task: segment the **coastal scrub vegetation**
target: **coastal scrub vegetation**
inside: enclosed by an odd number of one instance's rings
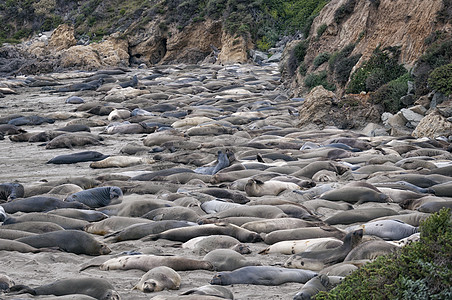
[[[318,300],[342,299],[452,299],[452,226],[450,210],[442,209],[439,213],[435,213],[420,224],[420,241],[411,243],[393,254],[378,257],[375,261],[367,264],[347,277],[335,288],[329,292],[321,292],[314,298]]]
[[[93,40],[99,40],[104,36],[117,31],[124,32],[132,26],[138,30],[142,29],[151,21],[161,14],[168,24],[174,24],[177,28],[182,29],[190,24],[208,19],[221,20],[226,30],[233,34],[237,34],[249,37],[255,42],[261,50],[267,50],[275,45],[281,36],[301,32],[311,25],[314,18],[330,0],[256,0],[252,1],[240,0],[135,0],[128,1],[112,0],[105,1],[97,0],[68,1],[42,0],[0,1],[0,42],[11,41],[18,42],[23,38],[27,38],[36,33],[52,29],[62,23],[74,24],[77,36],[88,36]]]

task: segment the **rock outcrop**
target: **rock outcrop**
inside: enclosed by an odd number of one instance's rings
[[[381,108],[368,102],[368,97],[365,95],[348,95],[342,98],[338,98],[334,93],[325,89],[321,86],[317,86],[308,94],[299,112],[299,127],[312,129],[313,125],[318,129],[322,129],[328,126],[334,126],[343,129],[363,129],[369,123],[380,123]]]

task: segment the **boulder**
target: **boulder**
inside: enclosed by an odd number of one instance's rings
[[[61,24],[56,28],[52,34],[48,43],[48,47],[54,50],[55,51],[60,51],[65,49],[69,49],[71,47],[76,45],[77,41],[75,38],[74,33],[74,27],[70,25],[66,24]]]
[[[452,122],[449,122],[446,117],[442,116],[437,108],[432,111],[432,112],[423,118],[413,132],[412,135],[417,138],[425,137],[434,138],[441,136],[447,136],[451,135],[452,131]]]
[[[407,127],[411,128],[415,128],[419,123],[424,116],[413,111],[414,110],[402,108],[400,112],[407,121]]]
[[[225,31],[223,31],[222,38],[222,45],[221,50],[218,56],[218,62],[222,64],[246,63],[248,59],[248,49],[250,48],[247,42],[243,36],[239,35],[232,35]]]

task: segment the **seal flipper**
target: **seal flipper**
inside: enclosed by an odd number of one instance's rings
[[[32,295],[36,295],[36,290],[25,285],[15,285],[11,287],[10,288],[9,294],[22,294],[27,293]]]

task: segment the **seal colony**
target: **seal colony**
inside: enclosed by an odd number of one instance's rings
[[[158,66],[148,69],[119,69],[94,72],[72,72],[1,79],[0,86],[15,90],[2,99],[0,126],[5,139],[0,141],[4,171],[0,175],[0,255],[0,271],[2,299],[32,298],[36,295],[78,295],[79,299],[150,299],[148,291],[162,299],[249,299],[257,297],[271,299],[303,299],[333,287],[344,277],[379,255],[390,252],[418,237],[418,225],[433,212],[452,204],[452,157],[450,144],[443,139],[380,136],[370,137],[362,133],[332,128],[317,130],[299,128],[296,110],[303,110],[303,99],[288,97],[281,83],[278,64],[260,65],[184,65]],[[37,80],[58,83],[57,87],[36,87],[29,84]]]

